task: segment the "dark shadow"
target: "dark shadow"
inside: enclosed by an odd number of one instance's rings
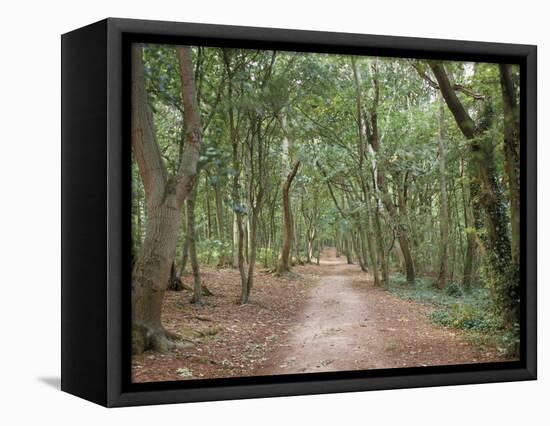
[[[43,383],[57,390],[60,390],[61,385],[61,381],[60,377],[39,377],[38,380]]]

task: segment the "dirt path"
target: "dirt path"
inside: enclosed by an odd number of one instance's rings
[[[326,251],[319,267],[295,268],[301,274],[312,273],[319,276],[317,283],[310,289],[297,322],[286,339],[264,364],[259,374],[280,374],[404,367],[449,364],[456,364],[499,361],[497,354],[483,351],[470,345],[463,337],[455,332],[432,325],[426,315],[430,308],[419,303],[397,298],[389,293],[374,287],[369,276],[361,272],[358,266],[345,264],[345,258],[336,258],[333,251]]]
[[[194,342],[194,346],[165,353],[146,352],[133,358],[132,376],[134,381],[139,382],[298,373],[486,362],[500,360],[496,353],[471,346],[459,332],[434,326],[428,319],[429,306],[399,298],[386,291],[374,287],[370,275],[362,272],[357,265],[347,265],[344,258],[336,258],[333,250],[325,250],[321,265],[295,266],[293,275],[279,277],[261,270],[256,271],[256,282],[250,304],[242,306],[235,303],[239,296],[240,278],[238,271],[229,269],[203,268],[202,279],[214,293],[203,306],[191,305],[188,292],[168,292],[163,305],[163,322],[166,328]]]

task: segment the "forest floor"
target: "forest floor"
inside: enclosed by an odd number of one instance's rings
[[[202,280],[215,295],[207,298],[204,307],[189,304],[190,295],[186,292],[167,292],[163,308],[163,321],[166,328],[192,341],[194,345],[165,354],[149,352],[133,357],[132,372],[134,382],[142,382],[354,370],[476,363],[505,361],[497,350],[474,345],[462,331],[436,326],[427,318],[434,306],[416,301],[399,298],[382,289],[374,287],[370,275],[363,273],[357,265],[348,265],[343,257],[337,259],[334,250],[327,249],[322,253],[320,265],[295,266],[291,275],[278,277],[263,271],[257,271],[250,304],[242,306],[237,304],[239,293],[239,272],[229,269],[203,269]]]

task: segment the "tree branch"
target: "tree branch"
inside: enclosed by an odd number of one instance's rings
[[[146,200],[149,210],[162,201],[167,180],[167,171],[156,139],[152,114],[145,85],[145,76],[142,55],[142,44],[134,44],[132,50],[132,143],[136,160],[144,187]]]
[[[429,65],[436,78],[443,97],[445,100],[459,127],[461,131],[467,139],[474,139],[476,126],[473,120],[469,115],[458,98],[450,82],[445,69],[442,63],[433,61],[430,61]]]
[[[409,60],[409,62],[415,69],[421,78],[427,82],[429,86],[437,90],[441,89],[440,88],[437,82],[430,78],[430,77],[420,65],[416,61]],[[486,98],[484,95],[477,93],[470,89],[462,85],[456,84],[452,84],[452,90],[461,92],[470,97],[476,100],[485,100]]]

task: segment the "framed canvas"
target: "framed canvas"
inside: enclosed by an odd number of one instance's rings
[[[62,390],[108,407],[525,380],[536,380],[536,46],[136,20],[110,18],[62,35]]]

